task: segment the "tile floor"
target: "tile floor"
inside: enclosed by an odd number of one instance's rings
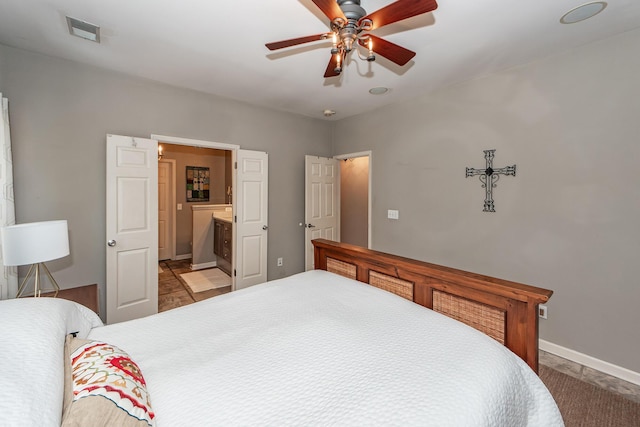
[[[160,312],[186,305],[222,294],[227,293],[231,291],[231,286],[195,293],[192,292],[180,276],[180,274],[190,272],[191,259],[184,260],[169,261],[161,261],[158,265],[162,268],[163,272],[159,273],[159,278],[158,289],[159,287],[158,311]]]
[[[181,273],[191,272],[190,265],[191,259],[174,261],[161,261],[159,265],[164,270],[159,275],[159,312],[186,305],[222,294],[230,292],[231,286],[198,293],[193,293],[180,277]],[[547,352],[540,351],[539,363],[586,382],[590,383],[616,393],[635,402],[640,402],[640,386],[614,377]]]

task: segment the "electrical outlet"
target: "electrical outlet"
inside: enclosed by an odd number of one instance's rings
[[[399,211],[397,210],[388,210],[388,211],[387,215],[388,219],[395,219],[395,220],[399,219]]]
[[[540,318],[547,319],[547,306],[545,305],[540,304],[538,307],[538,311],[539,315]]]
[[[278,258],[277,259],[277,266],[279,267],[283,266],[283,259],[284,258],[280,257]]]

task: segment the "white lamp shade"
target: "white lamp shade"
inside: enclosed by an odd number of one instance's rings
[[[66,220],[57,220],[22,224],[3,227],[0,231],[4,266],[11,266],[28,265],[57,259],[69,255],[68,225]]]

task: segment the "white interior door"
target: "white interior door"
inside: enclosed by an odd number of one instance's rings
[[[157,167],[157,141],[153,140],[125,136],[107,135],[106,194],[106,309],[107,323],[114,323],[157,313],[158,305],[158,236],[156,228],[158,223],[158,212],[157,197],[153,196],[157,189],[158,176]]]
[[[175,160],[163,160],[158,160],[158,260],[174,259],[176,255],[175,252],[175,217],[174,213],[175,205]]]
[[[236,164],[237,170],[235,192],[235,243],[234,269],[236,273],[235,290],[240,289],[267,281],[268,203],[268,153],[245,150],[237,150]]]
[[[314,252],[311,240],[318,238],[323,238],[340,242],[339,217],[339,179],[338,175],[339,167],[337,159],[306,155],[305,160],[305,220],[304,224],[305,230],[305,270],[314,269]]]

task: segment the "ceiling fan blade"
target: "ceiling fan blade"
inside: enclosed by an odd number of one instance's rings
[[[346,18],[343,12],[339,6],[336,0],[312,0],[315,5],[332,21],[337,18],[340,18],[346,21]]]
[[[401,66],[403,66],[413,58],[416,54],[416,53],[403,47],[383,39],[371,34],[368,34],[372,41],[372,50],[376,53]],[[368,48],[368,40],[359,40],[359,42],[363,47]]]
[[[324,40],[328,38],[328,34],[325,33],[286,40],[276,42],[268,43],[264,46],[271,50],[275,50],[288,47],[306,43],[315,41]]]
[[[334,77],[339,75],[340,74],[335,71],[337,64],[338,55],[334,54],[332,54],[324,75],[324,78]]]
[[[373,22],[371,30],[418,15],[426,13],[435,10],[438,6],[436,0],[399,0],[383,8],[369,14],[360,20],[369,19]]]

